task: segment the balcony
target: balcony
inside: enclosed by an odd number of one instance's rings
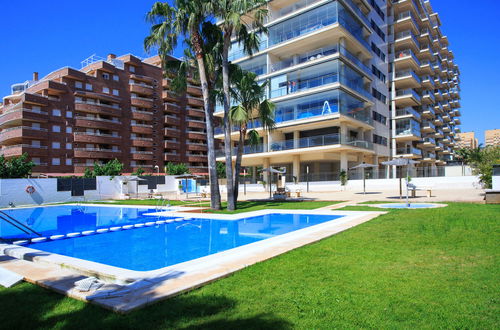
[[[166,137],[179,138],[180,136],[180,131],[179,129],[169,128],[165,128],[164,131],[164,136]]]
[[[427,118],[435,118],[435,112],[433,108],[429,106],[426,106],[422,108],[422,116],[426,117]]]
[[[48,121],[48,113],[44,111],[36,111],[31,109],[21,108],[13,108],[15,109],[4,111],[0,116],[0,127],[17,126],[21,126],[23,121],[38,122],[43,123]]]
[[[129,87],[129,91],[132,93],[135,93],[148,96],[153,96],[154,92],[154,87],[146,84],[144,84],[130,83]]]
[[[411,30],[417,33],[419,32],[420,28],[412,12],[410,11],[405,11],[407,12],[402,12],[396,15],[395,14],[394,23],[394,31],[400,31]]]
[[[131,137],[131,145],[134,147],[153,147],[153,138],[145,138]]]
[[[110,115],[108,116],[121,117],[122,112],[120,108],[117,106],[111,106],[106,104],[92,103],[88,103],[75,101],[75,111],[97,114]]]
[[[78,127],[84,127],[101,129],[105,129],[121,130],[122,128],[122,124],[120,121],[116,120],[112,120],[99,118],[95,118],[79,116],[75,116],[75,126]]]
[[[201,155],[197,154],[187,153],[187,161],[190,162],[207,162],[207,155]]]
[[[435,138],[429,137],[424,137],[420,142],[418,146],[422,148],[435,148],[437,144]]]
[[[180,119],[178,117],[169,115],[166,115],[164,118],[164,122],[165,124],[177,126],[180,125]]]
[[[205,118],[205,113],[203,109],[199,109],[190,107],[186,107],[186,114],[189,116],[194,117]]]
[[[396,71],[394,81],[397,89],[402,89],[412,88],[416,88],[420,87],[421,81],[417,74],[412,70],[405,70],[403,71]]]
[[[404,50],[396,51],[395,56],[394,62],[395,64],[396,70],[404,70],[410,68],[416,71],[420,69],[421,64],[419,60],[411,49],[408,49]]]
[[[181,155],[176,153],[171,153],[167,152],[165,153],[164,154],[164,161],[167,162],[180,162],[181,160]]]
[[[39,146],[27,144],[19,144],[15,145],[4,146],[0,151],[0,154],[7,158],[16,156],[20,156],[26,153],[31,157],[42,157],[47,156],[47,146]]]
[[[180,106],[177,104],[168,102],[164,104],[164,112],[168,113],[179,114],[180,114]]]
[[[402,157],[405,158],[420,158],[422,154],[422,152],[420,149],[410,146],[406,146],[404,147],[397,147],[396,150],[396,156]]]
[[[337,133],[338,134],[329,134],[302,138],[295,140],[273,141],[268,145],[261,144],[253,146],[244,146],[243,151],[244,155],[266,153],[288,153],[290,150],[292,154],[298,154],[319,151],[324,152],[330,148],[334,148],[337,150],[360,149],[369,151],[373,150],[373,143],[365,140],[343,136]],[[224,157],[224,150],[218,150],[216,153],[216,157]],[[234,148],[233,155],[236,155],[237,148]]]
[[[142,134],[149,135],[153,134],[153,125],[143,124],[131,124],[131,132],[137,134]]]
[[[206,140],[206,133],[204,132],[195,131],[187,130],[186,138],[188,139],[199,140]]]
[[[422,86],[428,89],[432,90],[436,89],[435,88],[434,78],[428,75],[424,76],[421,79]]]
[[[203,99],[201,98],[192,97],[188,97],[187,100],[187,105],[197,107],[203,107],[204,105]]]
[[[394,99],[396,103],[396,106],[399,107],[404,108],[402,107],[416,106],[420,105],[421,101],[421,97],[417,94],[415,90],[411,89],[406,89],[404,90],[398,90],[396,91],[396,95]]]
[[[434,124],[429,121],[422,121],[421,126],[421,131],[426,133],[430,133],[435,132],[436,127],[435,126]]]
[[[8,142],[11,143],[15,143],[16,141],[21,142],[26,139],[47,139],[48,137],[47,129],[43,128],[39,128],[26,126],[19,126],[15,127],[4,129],[0,132],[0,143],[4,144]]]
[[[420,71],[419,69],[420,74],[425,75],[434,75],[434,72],[431,66],[431,64],[429,60],[428,60],[425,59],[420,61]],[[435,84],[434,85],[435,87]]]
[[[131,96],[130,102],[132,106],[136,106],[136,107],[149,109],[153,108],[154,102],[152,98],[147,98],[135,96]]]
[[[416,119],[418,121],[420,121],[421,117],[420,113],[418,111],[411,107],[407,107],[400,109],[396,109],[396,118],[408,118],[408,117]]]
[[[131,151],[131,159],[136,160],[153,160],[153,152],[151,151]]]
[[[187,122],[186,123],[188,128],[194,128],[205,129],[206,127],[206,123],[203,121],[191,120],[187,120]]]
[[[395,138],[399,141],[411,141],[415,140],[416,141],[421,140],[420,124],[416,121],[412,119],[397,119],[396,122],[396,134]]]
[[[208,151],[208,148],[206,144],[196,143],[187,143],[186,145],[186,149],[189,151]]]
[[[435,97],[433,92],[427,90],[422,92],[422,103],[425,104],[432,104],[436,103]]]
[[[407,30],[405,31],[399,32],[395,34],[395,39],[394,41],[396,49],[411,49],[417,52],[420,50],[420,44],[412,30]]]
[[[116,135],[100,133],[82,132],[74,132],[74,142],[86,143],[107,144],[111,144],[120,145],[122,141],[120,136]]]
[[[187,87],[186,92],[190,95],[192,95],[200,97],[202,96],[202,92],[201,87],[192,85],[193,84],[188,84]]]
[[[154,117],[154,115],[152,112],[146,111],[135,110],[131,110],[131,115],[132,119],[136,120],[150,122],[148,121],[153,121]]]
[[[111,149],[93,148],[75,148],[74,147],[73,152],[75,158],[79,158],[102,159],[113,159],[118,157],[121,155],[121,151],[116,149],[115,150]]]

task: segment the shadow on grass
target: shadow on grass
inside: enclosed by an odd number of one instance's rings
[[[218,295],[181,295],[152,305],[131,313],[123,315],[108,311],[96,306],[72,299],[28,283],[23,283],[9,289],[0,289],[0,327],[5,329],[62,328],[96,329],[109,328],[142,328],[146,329],[169,328],[198,329],[225,329],[244,328],[267,329],[288,329],[292,327],[290,323],[271,314],[257,315],[249,317],[231,317],[231,311],[236,307],[236,301],[227,297]]]

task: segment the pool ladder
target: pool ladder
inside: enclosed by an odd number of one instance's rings
[[[156,204],[156,211],[160,211],[165,209],[165,207],[170,207],[170,200],[164,199],[162,196],[161,200],[160,198]]]
[[[30,235],[34,234],[40,237],[42,236],[42,235],[30,227],[24,224],[11,216],[3,211],[0,210],[0,220],[2,220],[8,223],[27,234]]]

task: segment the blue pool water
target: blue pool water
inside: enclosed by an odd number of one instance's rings
[[[45,236],[49,236],[59,234],[65,234],[90,230],[95,230],[101,228],[108,228],[112,226],[120,226],[142,222],[157,220],[157,217],[143,216],[144,213],[156,212],[156,209],[121,207],[106,207],[88,206],[63,205],[59,206],[26,208],[2,210],[6,213],[37,231]],[[7,238],[25,238],[29,236],[6,222],[0,220],[0,237]]]
[[[197,218],[171,223],[98,234],[30,244],[32,248],[44,251],[78,258],[127,269],[141,271],[154,270],[216,253],[340,218],[336,215],[314,215],[273,213],[268,215],[251,217],[238,220],[216,220]],[[119,224],[157,220],[158,217],[145,216],[140,214],[148,211],[143,209],[123,208],[90,207],[82,212],[66,205],[56,212],[55,207],[38,217],[34,224],[45,236],[47,232],[59,234],[63,232],[82,230],[81,228],[98,228],[98,223]],[[70,214],[60,215],[55,219],[51,216],[63,211]],[[53,225],[42,225],[46,221],[53,223]]]

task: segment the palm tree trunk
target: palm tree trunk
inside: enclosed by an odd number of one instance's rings
[[[204,59],[203,54],[199,51],[201,47],[197,41],[196,36],[201,37],[197,34],[192,37],[193,45],[198,45],[193,47],[196,51],[196,57],[199,71],[200,81],[202,86],[202,90],[206,122],[208,158],[208,167],[210,190],[211,208],[215,210],[221,210],[221,200],[216,167],[215,142],[214,135],[213,112],[213,108],[210,101],[208,83]]]
[[[240,128],[239,142],[238,144],[235,165],[234,195],[235,201],[236,203],[238,199],[239,189],[239,174],[241,171],[242,156],[243,152],[244,142],[246,134],[247,129],[246,124],[242,124]]]
[[[230,211],[235,210],[234,187],[234,180],[232,164],[231,129],[231,125],[229,117],[230,103],[230,92],[229,69],[228,53],[229,51],[231,41],[230,39],[232,34],[225,31],[224,36],[222,59],[223,90],[224,98],[224,144],[226,164],[227,192],[227,209]]]

